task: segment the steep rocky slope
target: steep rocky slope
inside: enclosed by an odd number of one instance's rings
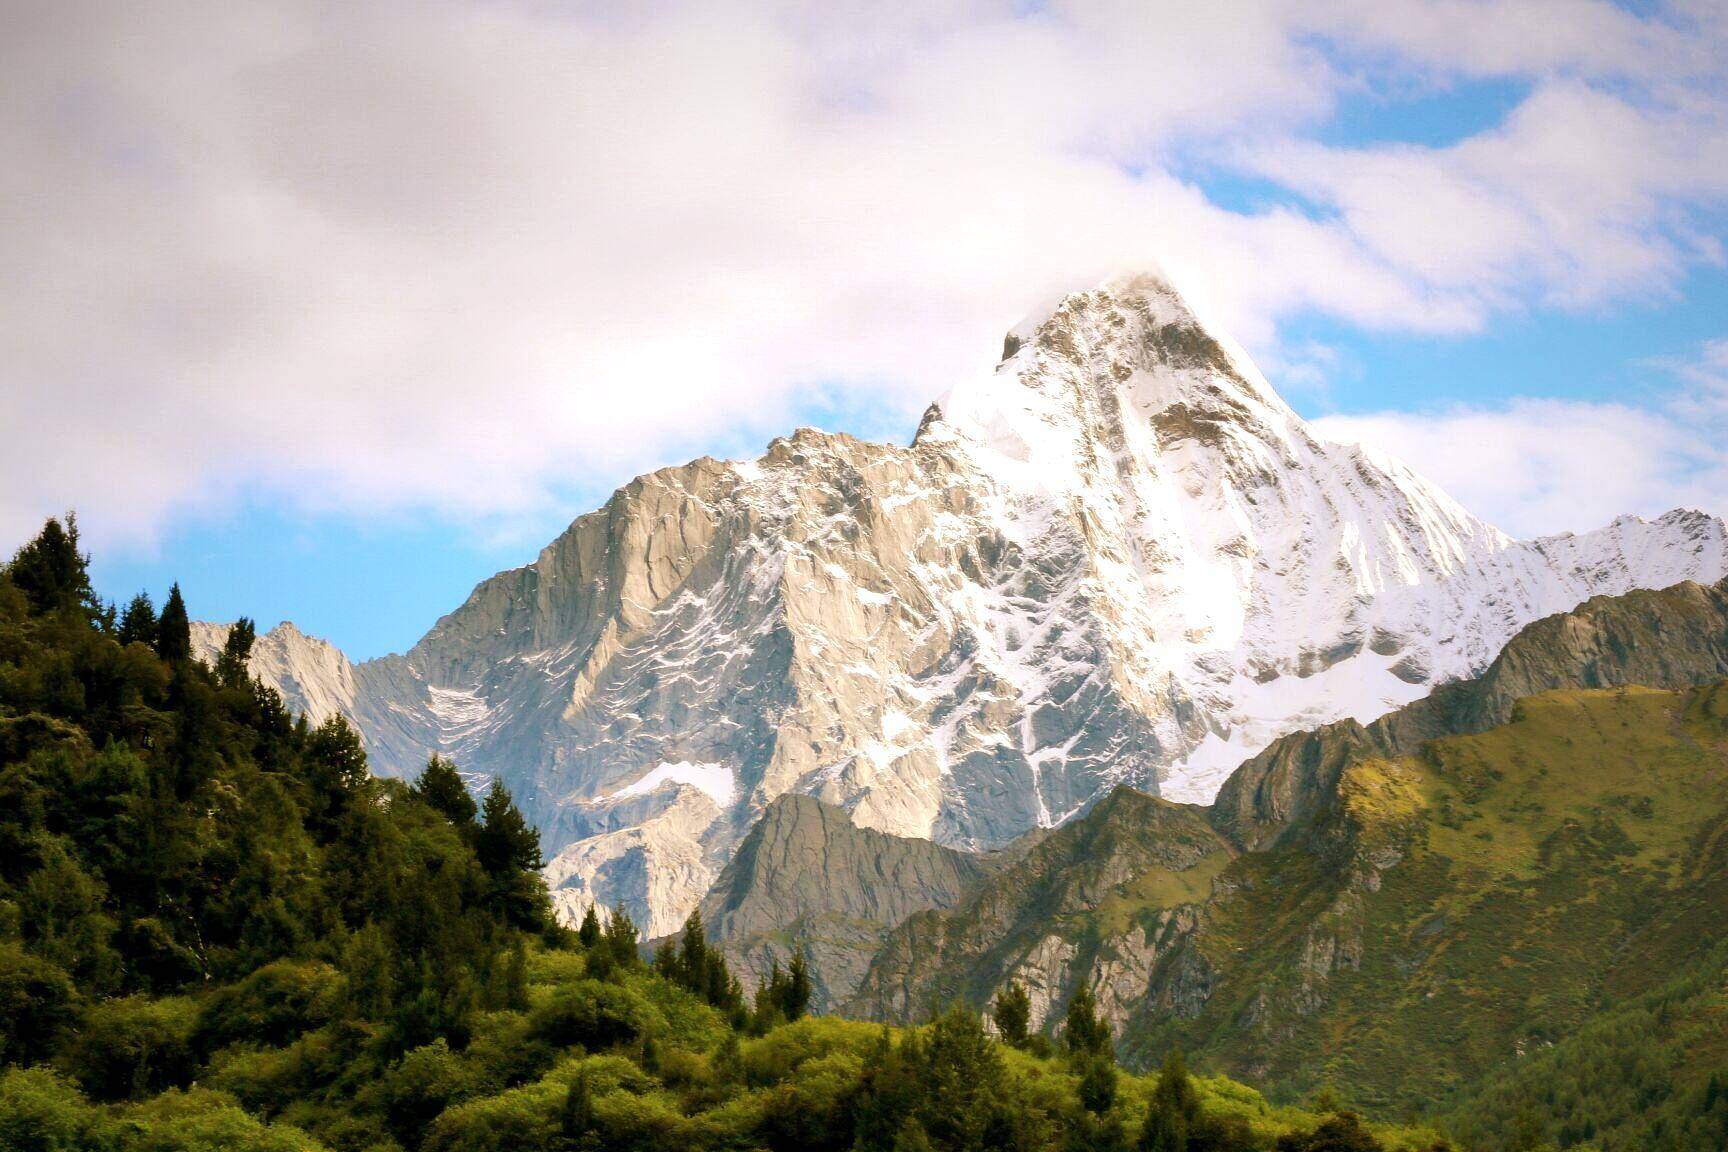
[[[1367,727],[1349,721],[1284,739],[1236,772],[1211,809],[1175,806],[1124,790],[1050,837],[1021,862],[983,881],[952,910],[916,914],[890,935],[850,1007],[859,1014],[906,1020],[930,1000],[958,995],[981,1005],[1011,978],[1032,990],[1036,1020],[1049,1023],[1081,984],[1092,987],[1129,1055],[1159,1053],[1174,1043],[1201,1060],[1286,1090],[1308,1090],[1328,1080],[1356,1085],[1370,1104],[1426,1101],[1583,1025],[1600,1007],[1687,972],[1728,936],[1721,855],[1728,838],[1728,641],[1728,582],[1603,598],[1525,629],[1482,678],[1450,686]],[[1185,828],[1189,851],[1170,855]]]
[[[849,999],[888,931],[919,911],[950,906],[997,865],[997,854],[982,856],[856,827],[844,811],[803,795],[789,794],[774,801],[741,844],[701,906],[705,924],[752,987],[775,961],[785,966],[797,952],[806,956],[814,979],[814,1008],[828,1011]]]
[[[845,809],[859,826],[970,850],[994,849],[1035,828],[1059,826],[1123,783],[1175,799],[1207,801],[1234,766],[1281,734],[1350,716],[1364,722],[1486,665],[1521,625],[1597,594],[1724,575],[1723,524],[1695,513],[1622,520],[1591,534],[1513,543],[1394,461],[1314,437],[1235,346],[1207,326],[1163,280],[1134,276],[1074,295],[1009,337],[1002,362],[932,405],[912,445],[901,448],[803,429],[748,463],[702,460],[642,477],[572,525],[529,566],[490,578],[407,654],[331,671],[320,693],[302,676],[300,695],[335,702],[357,721],[379,770],[410,775],[436,750],[478,775],[502,775],[542,832],[564,908],[623,900],[657,933],[676,928],[771,800],[804,793]]]

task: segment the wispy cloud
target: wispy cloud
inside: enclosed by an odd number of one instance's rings
[[[1714,3],[1678,4],[1641,20],[1608,3],[1465,0],[1207,5],[950,3],[926,5],[660,4],[633,9],[534,0],[336,5],[314,2],[5,4],[0,46],[0,536],[16,536],[39,514],[76,502],[99,534],[146,538],[174,511],[261,489],[344,513],[420,505],[486,524],[544,505],[556,489],[779,431],[818,386],[830,405],[860,396],[907,413],[992,358],[987,334],[1048,293],[1130,265],[1164,262],[1250,343],[1271,349],[1278,319],[1312,309],[1376,328],[1467,332],[1503,309],[1576,306],[1663,292],[1693,263],[1718,259],[1728,157],[1728,24]],[[1325,146],[1313,134],[1340,100],[1387,77],[1518,77],[1531,93],[1503,124],[1447,148]],[[1196,146],[1289,187],[1324,211],[1227,212],[1178,175],[1172,157]],[[1671,428],[1663,412],[1630,415]]]
[[[1319,434],[1345,442],[1369,442],[1392,452],[1441,485],[1464,505],[1516,536],[1595,529],[1621,513],[1653,516],[1678,507],[1728,510],[1728,339],[1707,342],[1693,359],[1650,366],[1668,376],[1667,383],[1654,384],[1641,405],[1519,398],[1498,406],[1464,406],[1428,412],[1389,412],[1325,417],[1313,423]]]

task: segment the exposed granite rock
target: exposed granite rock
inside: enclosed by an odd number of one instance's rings
[[[992,869],[994,858],[960,852],[923,840],[896,837],[855,826],[844,811],[805,795],[789,794],[776,799],[744,840],[701,906],[704,922],[750,986],[774,963],[787,964],[795,953],[804,953],[813,973],[816,1009],[823,1010],[847,1001],[888,931],[918,911],[949,906]]]

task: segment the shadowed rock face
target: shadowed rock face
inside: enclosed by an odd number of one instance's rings
[[[785,966],[796,952],[804,954],[814,975],[816,1008],[826,1011],[849,998],[887,932],[918,911],[949,906],[994,867],[995,859],[941,847],[929,841],[895,837],[855,826],[844,811],[806,796],[791,794],[776,799],[744,840],[701,906],[704,922],[741,971],[747,987],[760,980],[774,961]]]
[[[1053,1021],[1079,986],[1090,986],[1127,1056],[1155,1059],[1171,1044],[1238,1074],[1304,1092],[1346,1067],[1366,1102],[1401,1103],[1517,1055],[1531,1032],[1552,1038],[1586,1019],[1595,987],[1643,988],[1678,974],[1728,933],[1719,911],[1728,889],[1721,861],[1728,825],[1728,581],[1599,598],[1525,628],[1480,678],[1454,683],[1367,726],[1347,721],[1281,739],[1237,770],[1211,807],[1176,806],[1123,789],[973,887],[950,908],[915,914],[889,934],[846,1010],[895,1022],[915,1019],[928,1003],[957,997],[982,1006],[1012,979],[1032,993],[1036,1020]]]
[[[562,911],[621,901],[655,934],[673,931],[718,876],[755,820],[782,794],[808,794],[846,810],[858,826],[981,852],[1072,819],[1122,783],[1174,799],[1208,801],[1231,769],[1280,735],[1348,717],[1364,722],[1488,664],[1519,626],[1600,593],[1723,575],[1723,525],[1694,513],[1620,522],[1590,535],[1515,544],[1394,461],[1315,438],[1228,339],[1209,327],[1162,280],[1135,276],[1074,295],[1012,336],[1005,359],[934,404],[910,447],[804,430],[773,442],[755,462],[698,461],[637,478],[551,543],[531,565],[490,578],[407,654],[352,666],[304,660],[266,668],[292,697],[327,702],[356,720],[377,771],[410,776],[437,750],[480,779],[502,777],[541,832]]]

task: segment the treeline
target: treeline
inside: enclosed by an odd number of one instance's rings
[[[749,1000],[695,916],[645,963],[634,924],[622,909],[565,930],[550,915],[537,838],[498,781],[476,802],[454,764],[435,757],[412,785],[371,777],[358,735],[338,716],[312,727],[246,671],[255,629],[242,620],[210,666],[193,657],[188,609],[176,588],[159,611],[142,595],[121,610],[96,599],[72,520],[51,522],[0,571],[0,1150],[117,1152],[230,1149],[432,1152],[725,1149],[983,1152],[987,1149],[1287,1150],[1429,1148],[1434,1134],[1364,1126],[1358,1119],[1274,1108],[1239,1084],[1190,1076],[1176,1059],[1151,1079],[1116,1068],[1109,1032],[1085,993],[1070,1004],[1056,1047],[1032,1035],[1023,991],[995,1006],[993,1025],[958,1007],[911,1031],[807,1017],[811,981],[800,957],[770,972]]]
[[[1602,1012],[1582,1029],[1528,1055],[1504,1073],[1470,1089],[1447,1112],[1454,1129],[1481,1146],[1513,1148],[1588,1148],[1608,1152],[1720,1152],[1728,1147],[1728,1074],[1723,1073],[1720,1054],[1728,1047],[1728,948],[1717,947],[1689,972]]]

